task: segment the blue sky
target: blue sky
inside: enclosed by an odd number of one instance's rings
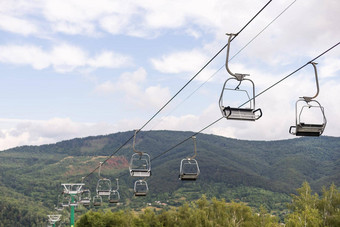
[[[226,33],[237,33],[268,1],[242,0],[238,1],[212,0],[208,1],[196,0],[183,1],[147,0],[135,1],[111,0],[0,0],[0,73],[1,77],[0,116],[0,150],[22,145],[39,145],[73,138],[107,134],[139,128],[195,74],[227,41]],[[304,1],[275,0],[232,42],[230,53],[233,57],[242,47],[246,47],[230,61],[231,71],[249,73],[256,86],[256,93],[260,92],[340,41],[339,17],[340,3],[334,0],[326,0],[321,3],[315,0]],[[288,132],[289,127],[295,123],[295,103],[299,96],[313,95],[316,91],[312,66],[308,66],[256,99],[256,104],[265,114],[256,122],[237,122],[224,119],[204,132],[240,139],[259,140],[273,140],[293,138]],[[147,126],[144,130],[155,130],[159,129],[197,131],[221,117],[218,102],[223,83],[229,76],[224,68],[225,54],[224,50],[188,87]],[[339,70],[340,46],[318,59],[318,69],[320,80],[320,93],[317,99],[324,106],[328,122],[324,135],[340,136],[340,108],[338,99],[340,88]],[[291,7],[275,21],[270,24],[292,2]],[[258,33],[269,24],[268,28],[260,34]],[[191,93],[205,83],[196,93]],[[247,45],[258,34],[257,38]],[[235,102],[238,97],[232,97]]]

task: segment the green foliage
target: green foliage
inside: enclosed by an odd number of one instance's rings
[[[312,195],[310,185],[306,182],[304,182],[301,188],[297,189],[298,195],[293,195],[293,199],[289,207],[292,213],[288,214],[286,219],[287,227],[296,227],[309,226],[313,227],[322,226],[336,227],[340,225],[340,192],[336,188],[334,184],[331,185],[329,189],[323,188],[323,192],[321,198],[316,194]]]
[[[277,216],[281,222],[286,211],[285,204],[291,200],[290,194],[306,180],[310,183],[311,189],[319,193],[323,193],[322,186],[329,186],[331,181],[340,186],[340,139],[331,137],[309,138],[302,138],[278,141],[248,141],[238,140],[211,135],[199,134],[197,138],[198,161],[201,173],[196,182],[182,182],[178,180],[179,165],[182,158],[192,155],[193,151],[193,145],[191,141],[182,144],[164,155],[160,156],[152,162],[152,176],[148,181],[150,192],[145,198],[133,198],[132,188],[135,179],[128,177],[128,161],[132,154],[131,143],[125,146],[113,157],[103,165],[102,176],[113,180],[119,176],[121,200],[122,206],[109,205],[105,199],[103,207],[94,209],[103,209],[110,208],[114,212],[124,209],[142,210],[146,204],[158,200],[168,204],[168,211],[171,215],[164,216],[164,220],[172,221],[177,218],[170,207],[179,207],[188,202],[188,211],[194,218],[185,221],[193,221],[210,225],[202,212],[197,216],[190,213],[190,209],[196,209],[190,202],[199,199],[202,194],[206,194],[206,198],[213,203],[214,196],[218,200],[223,198],[228,202],[234,201],[238,203],[242,202],[259,211],[261,206]],[[79,182],[81,178],[97,167],[99,162],[104,160],[133,135],[132,131],[109,135],[74,139],[53,144],[40,146],[24,146],[11,149],[0,152],[0,201],[5,206],[18,211],[20,218],[16,218],[5,209],[1,211],[4,218],[0,220],[0,224],[6,220],[14,221],[15,226],[29,226],[22,218],[31,220],[31,227],[47,220],[46,215],[54,211],[54,207],[57,202],[57,196],[62,190],[61,183],[74,182]],[[153,158],[192,135],[192,132],[159,131],[139,132],[136,143],[137,149],[148,153]],[[323,202],[318,203],[314,209],[323,209],[322,222],[325,226],[338,224],[337,211],[334,205],[329,205],[337,202],[333,193],[325,194]],[[86,187],[95,192],[98,176],[96,172],[85,180]],[[152,214],[134,219],[134,223],[142,222]],[[78,210],[85,213],[88,208],[83,208]],[[154,205],[160,209],[164,206]]]
[[[150,209],[146,209],[142,212],[134,215],[129,211],[107,212],[88,212],[79,219],[76,224],[77,227],[108,226],[123,226],[168,227],[188,227],[195,226],[199,227],[228,226],[233,227],[262,226],[271,226],[272,227],[279,226],[277,219],[270,216],[265,209],[262,209],[260,214],[256,213],[248,206],[243,203],[237,203],[235,202],[227,203],[223,200],[213,199],[209,202],[204,195],[202,198],[190,204],[186,203],[178,208],[173,208],[166,211],[156,212]]]

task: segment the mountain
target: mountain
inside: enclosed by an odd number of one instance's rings
[[[132,193],[133,184],[135,179],[129,176],[128,169],[129,161],[132,154],[132,140],[105,163],[102,168],[101,175],[113,180],[118,177],[120,184],[120,191],[124,205],[137,209],[144,206],[144,202],[160,200],[175,206],[200,197],[203,193],[210,197],[224,198],[228,200],[244,201],[253,206],[265,205],[270,210],[284,209],[285,203],[290,200],[289,194],[294,192],[304,181],[308,181],[314,191],[319,192],[323,186],[329,186],[332,182],[340,186],[340,138],[323,136],[318,138],[298,138],[276,141],[251,141],[232,139],[213,135],[201,134],[197,135],[197,159],[201,173],[196,182],[182,182],[178,180],[179,169],[181,159],[193,155],[193,143],[190,138],[193,132],[168,131],[147,131],[138,133],[136,141],[136,149],[149,154],[152,160],[152,176],[147,180],[150,190],[149,194],[145,199],[133,198]],[[134,131],[130,131],[101,136],[79,138],[48,145],[36,146],[24,146],[11,149],[0,152],[0,195],[1,220],[0,224],[11,220],[13,215],[23,217],[23,223],[27,223],[27,219],[31,220],[32,226],[37,226],[46,219],[46,215],[53,210],[54,205],[57,201],[57,195],[62,191],[61,183],[80,182],[82,177],[86,176],[98,166],[99,162],[105,160],[112,154],[133,135]],[[98,177],[97,170],[86,178],[84,182],[94,193]],[[16,212],[9,213],[8,208]]]

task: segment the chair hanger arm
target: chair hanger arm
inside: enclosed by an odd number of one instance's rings
[[[303,96],[303,98],[306,102],[310,102],[310,101],[318,96],[319,92],[319,88],[318,75],[316,65],[318,64],[314,62],[310,62],[310,65],[311,63],[314,69],[316,83],[316,87],[317,89],[316,93],[313,97]]]

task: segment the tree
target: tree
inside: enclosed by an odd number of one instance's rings
[[[339,192],[334,184],[334,183],[329,187],[329,191],[324,187],[323,186],[322,192],[322,196],[321,198],[318,202],[317,206],[322,215],[323,225],[324,226],[340,226],[340,192]]]
[[[301,188],[297,189],[298,195],[292,195],[292,203],[288,206],[293,212],[287,215],[286,225],[288,227],[292,226],[293,227],[307,226],[314,227],[321,226],[322,222],[322,218],[320,213],[317,208],[318,198],[317,194],[312,195],[310,186],[308,182],[304,182]]]
[[[278,217],[272,215],[268,213],[264,206],[260,206],[260,212],[256,215],[255,216],[253,221],[254,225],[252,226],[263,227],[273,227],[280,226],[278,222]]]
[[[247,226],[252,226],[252,222],[253,216],[251,208],[245,205],[243,202],[237,203],[233,201],[229,204],[228,205],[226,211],[227,211],[228,221],[230,225],[230,226],[234,227]]]

